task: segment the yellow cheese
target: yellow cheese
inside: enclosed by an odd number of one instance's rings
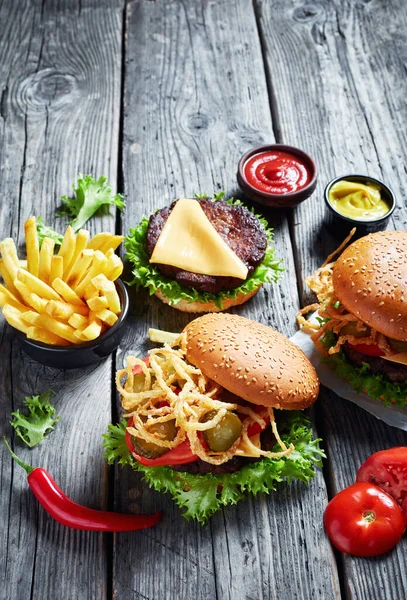
[[[239,445],[235,451],[235,456],[255,457],[259,457],[259,454],[255,454],[252,448],[247,445],[242,438]],[[250,441],[258,448],[260,449],[261,447],[260,437],[260,433],[250,437]]]
[[[155,246],[150,262],[173,266],[186,271],[213,276],[226,276],[235,277],[243,280],[247,277],[248,269],[222,238],[213,226],[196,200],[181,198],[177,202],[166,222]]]
[[[392,362],[401,363],[399,364],[407,365],[407,352],[400,352],[402,353],[398,353],[391,356],[382,356],[381,358],[388,360]]]

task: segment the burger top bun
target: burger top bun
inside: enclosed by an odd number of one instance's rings
[[[386,231],[368,235],[354,242],[343,252],[334,265],[333,274],[333,284],[336,296],[346,309],[362,321],[388,337],[399,340],[407,341],[407,231]]]
[[[202,370],[204,374],[232,393],[252,403],[284,409],[303,409],[311,405],[316,401],[319,390],[319,382],[315,370],[304,353],[284,336],[271,328],[240,316],[224,313],[211,313],[198,318],[188,324],[184,330],[186,334],[186,357],[189,362]]]

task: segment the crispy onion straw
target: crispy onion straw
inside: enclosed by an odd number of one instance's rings
[[[269,412],[274,435],[283,452],[267,452],[259,449],[251,441],[248,435],[248,428],[254,423],[258,423],[263,429],[266,425],[265,414],[260,415],[248,406],[221,400],[222,388],[203,374],[201,370],[186,362],[185,357],[185,339],[182,335],[171,345],[149,351],[149,364],[132,356],[128,357],[126,368],[118,371],[116,375],[117,388],[122,397],[122,405],[126,412],[126,417],[132,417],[134,423],[127,429],[131,435],[168,450],[177,446],[188,438],[193,453],[206,462],[216,465],[226,462],[234,456],[239,446],[243,440],[254,456],[264,456],[274,458],[289,455],[294,447],[287,448],[278,435],[273,412]],[[216,452],[209,449],[203,442],[200,433],[216,427],[229,411],[240,413],[243,424],[242,434],[226,452]],[[177,435],[171,440],[165,436],[166,424],[175,420]]]
[[[336,257],[340,254],[355,233],[357,228],[353,228],[347,237],[335,251],[328,256],[321,267],[305,280],[308,286],[316,295],[319,303],[314,303],[301,309],[297,314],[297,322],[299,327],[311,334],[311,338],[319,351],[325,355],[335,354],[340,351],[342,345],[347,342],[351,344],[378,345],[386,355],[392,354],[391,348],[386,338],[375,330],[369,327],[344,307],[335,296],[333,285],[333,269]],[[321,340],[328,331],[332,331],[337,336],[336,343],[327,350]],[[305,318],[305,315],[318,311],[319,323],[311,322]],[[352,326],[347,329],[355,332],[366,333],[366,335],[357,336],[351,333],[342,333],[343,328],[348,325]]]

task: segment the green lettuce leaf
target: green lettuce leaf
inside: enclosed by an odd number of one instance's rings
[[[101,176],[97,181],[90,175],[81,175],[80,173],[77,183],[72,186],[75,194],[75,198],[62,197],[63,205],[60,212],[57,216],[67,215],[74,219],[70,224],[76,233],[87,222],[95,213],[108,210],[110,205],[116,205],[121,211],[125,205],[121,194],[113,195],[112,189],[107,181],[107,177]]]
[[[268,493],[276,489],[276,485],[284,480],[298,479],[307,483],[314,475],[314,466],[321,466],[321,459],[326,456],[319,445],[320,439],[313,439],[309,420],[302,412],[290,411],[290,414],[279,414],[279,429],[281,437],[287,445],[291,443],[295,444],[295,450],[287,457],[276,459],[265,458],[246,465],[238,472],[222,475],[205,474],[197,475],[175,471],[168,467],[145,467],[134,460],[125,443],[126,422],[124,418],[119,425],[110,425],[104,437],[105,455],[110,465],[117,458],[120,464],[127,464],[137,471],[141,472],[150,487],[162,492],[168,492],[183,511],[183,516],[189,519],[194,519],[203,524],[209,517],[223,506],[236,504],[247,493],[257,494],[261,492]],[[280,451],[277,443],[273,451]]]
[[[259,215],[256,215],[265,229],[268,243],[264,259],[244,282],[236,288],[215,294],[202,292],[182,286],[178,282],[164,276],[159,272],[154,264],[150,264],[146,244],[146,237],[149,219],[144,217],[138,226],[130,230],[129,234],[125,239],[126,256],[133,266],[133,280],[128,284],[149,288],[150,295],[154,295],[158,288],[170,299],[170,304],[174,305],[181,300],[207,302],[214,302],[221,310],[223,300],[230,298],[235,298],[240,294],[246,294],[258,288],[261,284],[279,280],[280,274],[284,269],[281,265],[281,260],[276,259],[274,249],[272,245],[273,231],[269,228],[266,220]],[[243,205],[240,200],[230,199],[229,203],[236,206]],[[223,192],[219,194],[215,194],[214,201],[221,199],[225,196]],[[198,198],[207,198],[206,194],[200,194]]]
[[[59,422],[60,416],[54,418],[55,409],[50,402],[51,390],[50,390],[39,395],[31,397],[26,397],[24,403],[28,410],[28,414],[23,414],[18,410],[10,414],[14,418],[10,423],[15,429],[16,433],[29,447],[33,447],[42,442],[45,438],[54,428],[55,423]]]
[[[41,217],[37,217],[37,231],[40,248],[42,244],[45,237],[50,238],[55,241],[55,244],[61,246],[63,239],[63,235],[58,233],[51,227],[46,225]]]

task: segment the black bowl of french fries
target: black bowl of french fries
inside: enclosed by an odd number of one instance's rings
[[[35,218],[31,217],[25,224],[27,260],[19,260],[14,242],[10,237],[0,242],[0,271],[4,284],[0,284],[0,305],[7,322],[16,330],[24,351],[35,360],[47,366],[64,369],[77,368],[100,362],[116,349],[124,332],[123,325],[128,312],[129,302],[125,285],[118,279],[123,269],[122,261],[114,252],[124,238],[106,232],[100,233],[89,239],[89,232],[81,229],[76,235],[70,226],[66,231],[62,243],[56,252],[55,241],[46,237],[39,243]]]

